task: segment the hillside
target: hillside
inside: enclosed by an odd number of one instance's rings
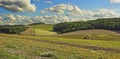
[[[98,34],[111,35],[120,35],[120,32],[118,31],[105,30],[101,29],[94,29],[90,30],[83,30],[71,32],[62,34],[63,35],[81,35],[84,34],[82,35],[87,34]]]
[[[120,18],[103,18],[94,20],[87,21],[83,21],[71,22],[67,22],[59,23],[54,26],[54,31],[58,32],[59,33],[63,33],[76,31],[83,30],[97,29],[113,30],[120,30]]]
[[[120,59],[120,39],[119,39],[120,37],[118,33],[112,31],[106,30],[102,30],[98,29],[94,30],[85,30],[72,32],[61,34],[57,34],[57,33],[52,31],[53,29],[53,25],[47,25],[43,24],[45,25],[31,25],[29,27],[28,25],[29,29],[22,33],[26,35],[7,34],[0,34],[0,59]],[[92,39],[88,40],[82,38],[85,36],[87,35]],[[115,34],[113,35],[108,35],[110,34]],[[108,34],[105,34],[106,33]]]
[[[93,59],[97,59],[101,58],[106,59],[119,59],[120,57],[119,58],[120,52],[120,42],[118,41],[112,41],[96,40],[87,40],[81,39],[77,40],[79,39],[67,38],[51,37],[44,37],[32,36],[28,36],[12,35],[4,34],[0,34],[0,43],[1,41],[0,45],[1,49],[0,47],[0,58],[3,59],[10,59],[8,58],[13,59],[42,59],[40,58],[45,59],[71,59],[69,58],[76,59],[89,59],[89,58]]]
[[[0,59],[120,59],[120,7],[120,0],[0,0]]]
[[[84,39],[87,35],[90,39],[91,40],[101,40],[114,41],[120,41],[120,31],[114,31],[108,30],[98,29],[94,29],[92,30],[83,30],[71,32],[65,33],[58,36],[58,37],[71,38],[80,39]]]
[[[32,35],[30,36],[36,35],[34,36],[43,35],[56,35],[58,33],[54,32],[53,31],[53,25],[41,24],[39,25],[31,25],[27,26],[29,27],[29,29],[21,33],[23,35]]]

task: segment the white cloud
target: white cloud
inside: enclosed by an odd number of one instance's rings
[[[18,24],[22,24],[26,25],[32,23],[43,22],[47,24],[54,24],[62,22],[66,22],[79,21],[93,20],[97,18],[109,18],[116,17],[120,17],[120,14],[114,11],[115,10],[107,9],[99,9],[96,11],[85,10],[81,9],[77,6],[64,4],[60,4],[43,10],[42,9],[41,13],[47,13],[42,15],[43,16],[36,16],[32,17],[28,16],[14,15],[4,15],[0,16],[0,25],[13,24],[11,25]]]
[[[113,10],[109,9],[99,9],[96,11],[84,10],[79,8],[78,6],[66,4],[58,4],[60,5],[56,5],[49,8],[47,8],[43,10],[41,10],[41,13],[47,13],[45,14],[50,13],[55,13],[56,16],[56,14],[59,15],[65,15],[69,18],[73,17],[72,20],[68,20],[70,21],[79,20],[87,20],[99,18],[109,18],[116,17],[120,17],[120,14]]]
[[[90,19],[87,17],[91,17],[90,18],[92,17],[95,18],[93,17],[98,18],[104,18],[115,17],[119,17],[120,15],[120,14],[114,11],[115,10],[107,9],[99,9],[96,11],[85,10],[81,9],[77,6],[76,5],[62,4],[58,4],[60,5],[56,5],[49,8],[47,8],[43,10],[41,10],[41,13],[54,13],[60,15],[73,16],[75,16],[87,18]]]
[[[111,3],[120,3],[120,0],[110,0]]]
[[[107,9],[99,9],[98,11],[94,13],[94,17],[105,18],[118,17],[120,16],[120,14],[119,14],[113,10]]]
[[[45,0],[42,2],[49,4],[53,4],[53,2],[46,0]]]
[[[0,20],[0,25],[13,25],[17,24],[15,25],[22,24],[26,25],[32,23],[43,22],[49,24],[53,24],[62,22],[66,22],[70,20],[69,19],[67,16],[55,16],[57,15],[49,16],[39,16],[31,17],[27,16],[15,15],[2,15],[1,17],[0,15],[1,19],[2,19],[4,20]]]
[[[6,15],[6,19],[7,18],[11,21],[15,21],[17,19],[13,16],[15,15]]]
[[[49,8],[47,8],[43,10],[41,10],[41,13],[45,13],[49,12],[59,14],[65,14],[66,11],[68,14],[75,15],[87,15],[92,14],[92,12],[85,10],[80,9],[78,6],[66,4],[58,4],[60,5],[56,5]]]
[[[31,0],[0,0],[0,7],[2,7],[8,10],[13,12],[17,12],[30,11],[31,12],[36,11],[36,6],[35,5],[30,3]]]

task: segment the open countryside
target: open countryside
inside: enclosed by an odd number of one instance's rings
[[[120,17],[119,8],[115,6],[120,6],[120,0],[102,0],[98,1],[94,0],[93,1],[85,0],[61,0],[63,1],[57,0],[24,0],[26,1],[20,0],[0,0],[0,59],[120,59]],[[100,7],[103,8],[109,8],[107,9],[99,9]],[[88,2],[87,4],[85,3]]]

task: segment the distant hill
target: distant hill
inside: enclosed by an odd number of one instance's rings
[[[33,36],[38,35],[56,35],[58,33],[53,32],[53,25],[47,24],[38,24],[40,25],[36,24],[38,25],[31,25],[27,26],[30,28],[20,34],[25,35],[29,35]]]
[[[46,24],[42,22],[37,22],[39,23],[32,23],[27,25],[35,25]]]
[[[120,18],[103,18],[101,19],[93,20],[89,21],[85,21],[73,22],[67,22],[56,24],[54,27],[54,31],[58,32],[59,33],[63,33],[75,31],[84,30],[96,29],[100,29],[113,30],[120,30]]]

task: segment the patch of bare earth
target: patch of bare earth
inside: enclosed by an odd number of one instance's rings
[[[29,58],[30,59],[50,59],[48,57],[44,57],[32,55],[27,54],[25,51],[20,50],[8,49],[8,53],[9,52],[13,54],[17,54],[25,56],[28,56]]]
[[[8,53],[9,52],[13,54],[18,54],[24,55],[28,54],[24,51],[20,50],[8,49]]]
[[[83,30],[71,32],[62,34],[63,35],[73,35],[86,34],[99,34],[112,35],[120,35],[120,31],[114,31],[108,30],[98,29],[95,29],[91,30]]]
[[[21,32],[21,35],[29,36],[33,36],[33,30],[29,28],[30,29],[28,29],[23,32]]]

